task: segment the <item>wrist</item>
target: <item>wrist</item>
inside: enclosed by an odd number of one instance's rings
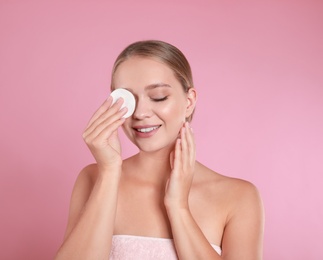
[[[190,211],[189,207],[188,202],[180,202],[182,203],[176,202],[165,202],[165,207],[168,214],[172,214],[174,215],[181,214],[185,214]]]
[[[175,208],[175,207],[173,208],[168,208],[166,209],[168,217],[171,223],[178,223],[179,220],[181,222],[188,218],[192,216],[189,208],[187,207],[181,207]]]
[[[167,193],[164,199],[164,204],[167,211],[175,211],[183,209],[184,210],[189,208],[188,198],[183,196],[179,197],[181,198],[176,197],[176,198],[168,196]]]
[[[107,177],[111,178],[111,176],[120,176],[122,172],[122,168],[121,165],[119,166],[98,166],[98,175],[102,177],[103,178]]]
[[[117,164],[113,165],[112,164],[106,165],[99,165],[98,163],[98,169],[101,171],[121,171],[122,167],[122,162],[121,164]]]

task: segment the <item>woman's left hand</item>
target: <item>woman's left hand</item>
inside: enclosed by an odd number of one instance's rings
[[[187,121],[181,129],[180,134],[180,138],[176,139],[175,150],[171,154],[170,159],[172,171],[170,177],[166,185],[165,195],[164,202],[167,209],[188,209],[188,199],[193,179],[194,174],[195,162],[195,144],[192,130]]]

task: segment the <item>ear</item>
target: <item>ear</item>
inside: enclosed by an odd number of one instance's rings
[[[190,117],[192,114],[195,108],[197,99],[197,93],[195,89],[196,88],[190,88],[187,93],[187,103],[186,114],[186,118]]]

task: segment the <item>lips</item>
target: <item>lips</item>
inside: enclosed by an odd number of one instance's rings
[[[133,127],[133,129],[139,132],[146,133],[150,132],[159,128],[162,125],[148,125],[146,126],[139,126]]]
[[[143,126],[136,126],[132,128],[136,131],[136,135],[140,137],[149,137],[156,133],[160,127],[162,125],[147,125]]]
[[[152,131],[158,128],[159,128],[159,126],[155,126],[153,127],[139,128],[135,129],[138,131],[143,133],[147,133]]]

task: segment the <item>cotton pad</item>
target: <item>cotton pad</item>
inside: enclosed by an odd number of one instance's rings
[[[122,107],[127,107],[128,110],[127,113],[122,117],[126,118],[130,117],[133,113],[135,109],[136,103],[134,95],[129,91],[125,89],[119,88],[120,89],[116,89],[110,94],[113,99],[112,105],[113,104],[120,98],[123,98],[124,101],[120,109],[124,108]]]

